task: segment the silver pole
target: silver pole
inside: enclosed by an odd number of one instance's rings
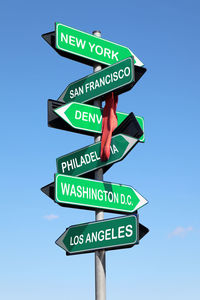
[[[106,300],[106,278],[105,257],[105,251],[103,250],[98,250],[100,251],[95,251],[95,300]],[[104,218],[104,211],[102,210],[96,210],[95,215],[95,219],[96,221],[103,220]],[[95,179],[98,180],[103,181],[103,170],[102,168],[95,171]],[[102,69],[101,65],[99,64],[95,64],[92,72],[96,72]],[[102,106],[101,99],[98,99],[94,101],[94,105],[101,108]],[[101,135],[96,135],[94,139],[94,142],[99,142],[101,139]],[[93,31],[93,35],[98,36],[96,37],[101,37],[101,32],[99,31]]]

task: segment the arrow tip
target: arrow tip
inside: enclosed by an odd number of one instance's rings
[[[143,225],[139,223],[139,240],[141,240],[149,231],[149,229]]]
[[[123,138],[128,142],[128,145],[124,153],[124,157],[126,156],[133,147],[135,145],[140,141],[136,138],[126,135],[122,134]]]
[[[53,182],[41,188],[41,191],[49,197],[54,200],[55,188],[55,183]]]
[[[72,126],[72,124],[67,116],[66,112],[71,105],[73,103],[68,103],[70,104],[66,104],[58,108],[54,109],[54,112],[67,122],[69,124]]]
[[[139,200],[139,202],[135,208],[133,209],[136,210],[140,208],[149,202],[141,195],[135,190],[134,191]]]
[[[66,251],[67,251],[67,249],[63,242],[63,238],[64,239],[66,235],[66,231],[55,241],[56,245],[57,245]]]
[[[54,46],[53,45],[55,42],[55,32],[53,31],[54,32],[49,32],[41,35],[41,36],[50,46]]]
[[[129,48],[129,50],[131,54],[134,58],[134,65],[141,67],[145,66],[144,65],[143,62],[139,61],[141,60],[139,59],[138,58]]]

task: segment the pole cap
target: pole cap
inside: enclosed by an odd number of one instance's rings
[[[95,30],[91,33],[94,35],[98,37],[101,37],[101,31],[97,30]]]

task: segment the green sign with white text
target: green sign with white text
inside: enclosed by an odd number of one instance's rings
[[[134,85],[134,68],[133,59],[134,58],[130,57],[126,59],[92,74],[82,78],[68,85],[64,92],[62,94],[62,100],[66,103],[74,102],[85,103],[110,92],[114,92],[119,94],[128,90]]]
[[[55,174],[55,202],[67,206],[77,206],[78,208],[93,209],[102,209],[108,211],[126,213],[130,214],[141,207],[148,202],[135,190],[131,187],[125,185],[99,181],[83,178],[58,174]]]
[[[88,252],[92,252],[97,250],[104,249],[106,250],[119,248],[130,247],[138,243],[139,237],[138,227],[139,227],[137,215],[131,215],[129,216],[88,223],[71,226],[60,236],[56,242],[56,244],[65,250],[68,255],[73,254],[79,254]]]
[[[63,174],[75,176],[79,176],[97,169],[114,163],[123,159],[132,149],[138,142],[138,139],[121,134],[112,137],[110,148],[110,158],[106,161],[101,161],[100,154],[101,142],[95,143],[91,145],[70,153],[66,155],[60,157],[56,159],[57,171],[58,173]]]
[[[143,64],[130,50],[130,49],[126,47],[95,36],[67,26],[60,23],[56,23],[56,43],[55,45],[58,50],[64,51],[74,55],[76,55],[86,59],[94,62],[98,62],[106,65],[110,65],[122,60],[130,56],[134,56],[134,64],[141,67]]]
[[[102,134],[102,123],[103,109],[90,105],[73,102],[69,103],[53,110],[66,122],[71,126],[76,129],[98,133]],[[128,115],[128,114],[120,112],[115,113],[117,114],[118,126],[123,122]],[[136,116],[136,118],[143,132],[144,132],[144,121],[143,117]],[[143,136],[139,139],[140,143],[145,141],[144,135],[141,135]]]

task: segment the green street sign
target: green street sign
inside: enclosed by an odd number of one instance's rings
[[[58,173],[63,174],[75,176],[79,176],[100,168],[107,166],[123,159],[133,148],[138,142],[138,139],[124,135],[125,134],[119,134],[112,137],[110,149],[110,158],[106,161],[101,161],[100,156],[101,142],[95,143],[89,146],[80,149],[60,157],[56,159],[57,171]]]
[[[56,240],[56,244],[65,250],[67,255],[86,253],[91,252],[102,249],[108,250],[115,249],[131,247],[134,245],[139,243],[139,227],[137,214],[123,217],[88,223],[71,226]]]
[[[103,209],[103,210],[129,214],[133,212],[141,207],[148,202],[135,190],[132,187],[120,184],[98,181],[79,177],[69,176],[59,174],[55,174],[55,202],[62,205],[95,210],[96,209]],[[45,187],[42,189],[45,190]]]
[[[74,102],[85,103],[91,101],[96,98],[104,95],[110,92],[114,92],[117,94],[123,93],[133,87],[135,79],[134,78],[134,68],[133,59],[134,58],[130,57],[126,59],[108,67],[102,70],[91,74],[68,85],[67,87],[58,100],[59,102],[61,97],[65,103]]]
[[[62,106],[55,109],[54,108],[54,112],[58,115],[67,123],[74,128],[80,130],[88,131],[101,134],[102,132],[102,123],[103,109],[101,109],[95,106],[84,104],[73,102],[70,103]],[[128,114],[120,112],[117,112],[118,127],[122,122],[123,122],[128,115]],[[136,118],[143,132],[144,132],[144,118],[142,117],[136,116]],[[143,137],[139,138],[140,143],[145,141],[144,135],[141,136]]]
[[[88,61],[97,62],[106,65],[110,65],[122,60],[130,56],[134,56],[134,64],[140,67],[144,65],[131,51],[129,48],[120,45],[101,38],[95,36],[67,26],[60,23],[56,23],[55,32],[55,46],[58,50],[63,51],[76,56],[80,57],[84,60]]]

